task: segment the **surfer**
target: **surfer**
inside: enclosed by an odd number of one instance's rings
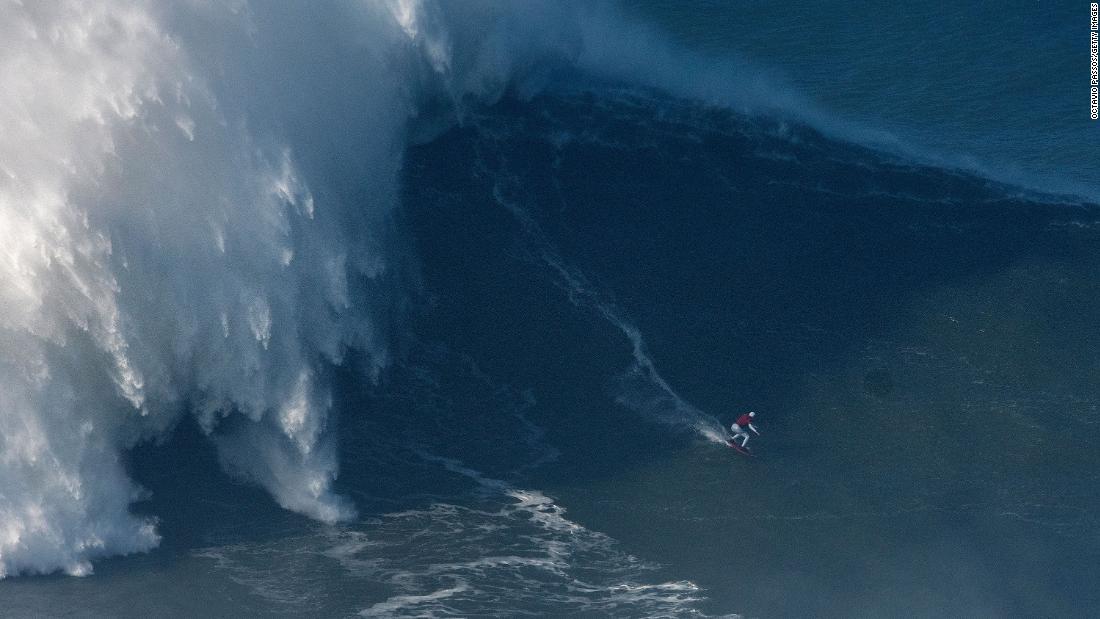
[[[736,438],[743,437],[743,441],[740,448],[745,448],[751,435],[746,430],[746,428],[759,436],[760,434],[756,427],[752,423],[755,417],[755,412],[751,411],[741,415],[731,426],[731,430],[733,434],[731,438],[731,442],[736,442]]]

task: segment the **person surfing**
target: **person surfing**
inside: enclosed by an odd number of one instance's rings
[[[743,414],[729,427],[734,435],[730,437],[730,441],[733,446],[737,446],[736,442],[738,438],[743,438],[740,448],[747,451],[746,445],[750,437],[748,430],[750,430],[758,436],[761,434],[753,424],[755,417],[755,412],[751,411]]]

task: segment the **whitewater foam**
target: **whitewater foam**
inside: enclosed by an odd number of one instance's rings
[[[674,616],[699,615],[694,607],[701,599],[700,587],[688,581],[650,583],[638,582],[638,578],[656,567],[616,549],[614,540],[566,518],[564,508],[540,491],[516,487],[502,480],[490,478],[456,460],[419,452],[421,458],[473,481],[491,506],[502,496],[509,499],[495,510],[435,504],[427,512],[416,510],[386,516],[412,522],[426,517],[431,529],[451,530],[471,538],[466,543],[477,550],[478,558],[455,561],[432,561],[421,567],[407,565],[389,579],[406,591],[363,611],[364,616],[375,616],[384,609],[394,614],[409,615],[438,612],[438,600],[462,594],[459,615],[463,608],[486,608],[487,602],[500,613],[526,599],[551,612],[645,613],[650,616]],[[425,593],[418,591],[447,582],[454,584]],[[438,549],[445,556],[451,555],[446,549]]]
[[[148,3],[58,3],[4,4],[0,35],[8,43],[0,60],[0,84],[3,88],[0,193],[0,397],[0,523],[0,576],[62,569],[73,575],[88,574],[94,557],[149,549],[158,542],[154,520],[130,515],[127,506],[142,495],[121,466],[120,451],[169,432],[185,412],[193,411],[206,431],[216,433],[225,415],[248,419],[217,439],[224,460],[269,489],[282,505],[328,521],[349,517],[354,511],[330,490],[337,464],[326,430],[331,403],[326,367],[341,361],[347,348],[361,349],[376,368],[385,362],[384,327],[370,308],[371,279],[383,280],[389,259],[372,241],[388,236],[384,229],[344,232],[340,224],[356,211],[386,213],[392,206],[397,166],[376,178],[359,178],[384,198],[374,204],[315,197],[291,145],[246,113],[256,100],[219,97],[219,69],[191,54],[194,34],[172,29],[180,18]],[[196,3],[194,19],[220,18],[229,38],[245,35],[258,17]],[[387,109],[398,105],[397,91],[376,103]]]
[[[302,535],[204,548],[192,552],[192,557],[212,562],[213,569],[268,603],[273,612],[375,616],[399,616],[549,614],[616,614],[672,617],[705,615],[696,610],[704,595],[699,586],[687,580],[663,581],[656,577],[657,567],[620,549],[613,539],[567,518],[565,509],[545,493],[488,476],[458,461],[418,450],[419,461],[405,464],[439,473],[441,468],[470,483],[453,495],[433,499],[429,505],[385,513],[355,522],[333,526],[315,525]]]

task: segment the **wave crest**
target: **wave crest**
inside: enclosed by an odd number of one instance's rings
[[[221,37],[248,39],[264,15],[195,4],[188,15],[160,13],[150,3],[6,3],[0,33],[8,44],[0,62],[4,132],[0,142],[0,438],[0,576],[60,569],[75,575],[89,574],[91,558],[150,549],[158,542],[154,520],[132,516],[127,506],[142,495],[121,465],[121,453],[138,442],[164,436],[190,411],[207,432],[216,433],[223,461],[266,487],[286,507],[331,522],[354,514],[348,502],[332,493],[337,464],[327,427],[332,406],[327,369],[350,349],[362,350],[375,370],[386,362],[385,324],[377,318],[393,269],[384,217],[392,207],[397,164],[358,181],[377,198],[350,201],[333,192],[333,177],[305,168],[296,153],[316,154],[274,125],[301,121],[294,110],[273,104],[271,118],[256,114],[260,92],[227,91],[220,81],[236,71],[258,68],[259,44],[241,54],[234,66],[211,66],[197,49],[196,33],[179,30],[186,20],[223,20]],[[372,157],[391,162],[401,122],[371,128],[380,139]],[[399,108],[399,91],[369,102],[381,110]],[[229,433],[219,429],[227,415],[241,418]],[[325,195],[315,197],[307,177],[320,179]],[[268,72],[305,70],[269,65]]]

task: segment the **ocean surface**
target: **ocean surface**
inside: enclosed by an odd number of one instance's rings
[[[1100,614],[1100,329],[1100,128],[1087,117],[1087,3],[843,3],[842,7],[700,1],[625,4],[404,2],[161,7],[139,3],[0,7],[0,35],[16,43],[0,56],[0,83],[16,94],[0,107],[12,130],[0,143],[0,409],[0,614],[9,616],[640,617],[1085,617]],[[725,427],[749,409],[759,422],[748,459],[725,446]]]

